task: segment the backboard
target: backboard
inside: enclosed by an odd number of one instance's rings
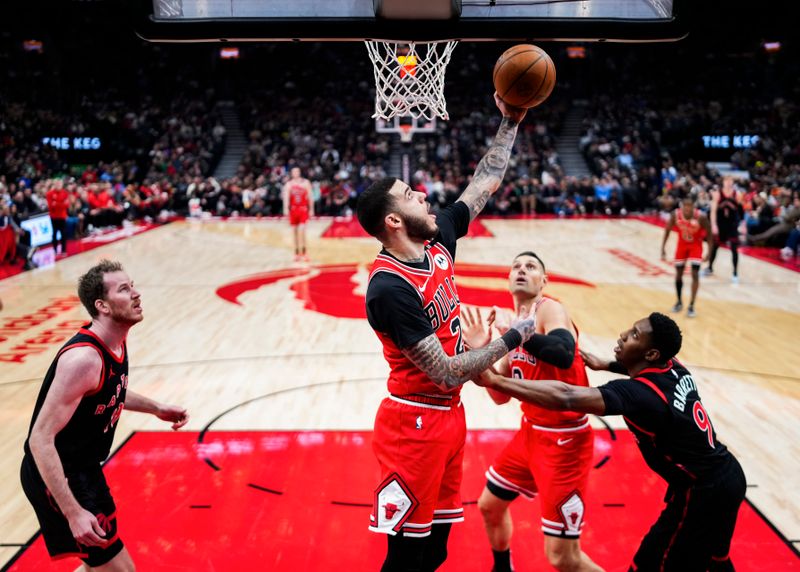
[[[390,11],[382,10],[382,0],[123,0],[131,10],[137,33],[144,39],[157,42],[248,41],[337,41],[378,40],[423,42],[448,40],[479,41],[539,41],[554,40],[577,41],[671,41],[686,36],[689,5],[692,0],[445,0],[454,6],[452,16],[444,19],[391,18]]]

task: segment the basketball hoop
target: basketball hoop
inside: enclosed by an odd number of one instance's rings
[[[413,136],[412,125],[402,125],[399,132],[401,141],[404,143],[411,143]]]
[[[398,115],[410,115],[416,117],[423,117],[428,120],[438,117],[444,120],[449,119],[444,96],[444,81],[446,68],[458,41],[414,43],[416,42],[401,43],[366,40],[365,44],[374,67],[376,87],[375,112],[372,117],[388,120]]]

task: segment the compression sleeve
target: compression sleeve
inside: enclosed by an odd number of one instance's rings
[[[570,368],[574,360],[575,348],[575,341],[572,335],[567,329],[562,328],[558,328],[551,331],[547,334],[534,334],[533,337],[523,344],[523,348],[530,354],[561,369],[565,369]]]

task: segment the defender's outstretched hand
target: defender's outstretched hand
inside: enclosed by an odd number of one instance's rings
[[[177,430],[186,425],[189,419],[189,415],[185,408],[172,405],[161,405],[156,415],[160,419],[169,422],[173,422],[171,427],[173,430]]]
[[[517,318],[512,322],[510,327],[516,330],[521,334],[523,343],[529,340],[535,332],[536,326],[536,316],[535,307],[520,306]]]
[[[592,354],[581,349],[580,354],[584,361],[586,366],[593,370],[598,371],[604,371],[609,369],[609,360],[604,360]]]

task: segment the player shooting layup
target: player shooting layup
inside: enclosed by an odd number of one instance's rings
[[[461,386],[532,335],[535,326],[533,317],[526,316],[512,324],[507,334],[482,348],[465,352],[461,336],[460,307],[453,269],[457,239],[465,235],[470,224],[502,182],[518,127],[526,111],[507,106],[495,94],[495,101],[503,116],[495,140],[478,165],[471,182],[456,203],[434,216],[423,192],[416,192],[400,180],[389,178],[376,182],[360,196],[356,213],[363,228],[384,245],[375,261],[366,293],[367,317],[384,346],[384,355],[391,368],[388,384],[389,396],[383,400],[376,415],[373,448],[382,471],[382,482],[376,487],[370,530],[388,534],[388,550],[382,571],[434,570],[444,562],[451,523],[464,520],[460,492],[466,430],[464,412],[459,396]]]

